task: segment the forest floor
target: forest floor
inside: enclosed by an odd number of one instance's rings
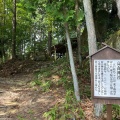
[[[46,62],[40,61],[42,62],[28,61],[19,61],[11,60],[6,63],[1,65],[0,68],[0,120],[49,120],[45,118],[44,119],[43,114],[46,112],[51,108],[57,104],[63,103],[65,100],[65,91],[63,87],[64,86],[54,86],[48,91],[44,91],[38,86],[31,87],[29,83],[35,79],[34,71],[35,72],[45,67],[49,67],[50,63],[51,62]],[[93,104],[90,99],[86,98],[81,102],[81,106],[84,112],[85,118],[84,120],[96,120],[93,115]],[[53,79],[59,80],[59,76],[56,76],[56,75],[49,78],[50,80]],[[60,119],[63,120],[65,119]]]

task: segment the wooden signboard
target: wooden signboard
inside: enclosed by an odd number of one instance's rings
[[[111,104],[120,104],[120,52],[115,49],[112,48],[108,46],[105,47],[101,49],[97,52],[95,54],[91,55],[91,83],[92,99],[94,103]]]

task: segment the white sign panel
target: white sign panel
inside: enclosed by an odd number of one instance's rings
[[[120,97],[120,60],[94,60],[94,96],[103,97]]]

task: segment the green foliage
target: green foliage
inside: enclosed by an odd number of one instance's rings
[[[40,80],[35,80],[30,83],[31,86],[40,85],[42,84]]]
[[[50,111],[46,112],[45,112],[43,116],[49,120],[56,120],[56,115],[57,107],[55,105],[55,107],[50,109]]]
[[[78,22],[81,22],[84,18],[84,11],[81,9],[80,8],[78,15]]]
[[[52,82],[50,81],[46,81],[42,83],[41,86],[43,91],[48,91],[50,88],[52,84]]]
[[[117,119],[118,116],[120,116],[120,105],[114,105],[116,104],[112,105],[113,111],[113,117],[114,115]]]
[[[19,0],[16,5],[17,7],[16,11],[17,15],[17,21],[16,40],[16,50],[17,56],[20,56],[20,59],[22,55],[25,60],[26,56],[32,52],[33,53],[44,51],[47,45],[47,37],[48,31],[52,30],[53,38],[53,43],[55,44],[57,43],[64,38],[64,28],[63,24],[66,20],[70,23],[71,29],[75,25],[74,20],[75,22],[75,1],[71,0],[67,0],[59,1],[55,0],[50,3],[46,0],[35,0],[37,1],[31,0],[26,1],[24,0]],[[12,34],[12,24],[13,10],[12,12],[13,6],[12,1],[1,0],[0,3],[0,21],[1,19],[0,26],[0,39],[5,43],[0,45],[4,49],[6,57],[7,58],[9,59],[11,55]],[[82,20],[84,15],[82,9],[80,9],[80,11],[78,21]],[[65,6],[66,12],[67,13],[65,13],[64,8]]]
[[[41,90],[44,91],[49,91],[50,87],[51,87],[52,83],[51,81],[45,81],[41,79],[42,80],[35,80],[31,82],[30,83],[31,88],[32,87],[36,86],[40,86]]]
[[[75,19],[75,9],[74,11],[75,6],[75,2],[70,0],[70,1],[65,0],[63,1],[53,1],[52,3],[47,5],[46,10],[48,13],[49,14],[55,19],[53,20],[56,20],[60,22],[62,22],[62,23],[67,21],[68,22],[69,21],[71,25],[74,19],[74,21],[75,21],[74,17]],[[78,21],[81,22],[79,21],[83,20],[84,16],[84,14],[82,9],[80,9],[79,12]]]
[[[75,11],[73,10],[68,10],[70,11],[66,13],[68,14],[65,15],[65,21],[69,21],[69,20],[74,18],[74,15]]]
[[[63,39],[65,39],[64,34],[64,28],[63,24],[67,21],[69,23],[69,27],[71,31],[72,32],[76,32],[76,28],[75,28],[77,24],[81,23],[84,18],[84,14],[83,9],[82,2],[79,2],[80,7],[79,8],[78,17],[76,20],[75,1],[71,0],[55,0],[51,2],[51,3],[46,0],[26,0],[28,1],[22,0],[18,0],[20,1],[17,1],[17,22],[16,43],[16,52],[18,56],[23,56],[23,58],[26,58],[27,54],[33,52],[44,52],[45,49],[47,45],[48,35],[47,37],[48,31],[52,30],[53,38],[53,43],[55,44],[62,40]],[[4,48],[5,56],[4,54],[4,59],[9,59],[11,55],[12,34],[12,29],[13,5],[11,0],[0,0],[0,48],[0,53]],[[103,3],[107,3],[108,7],[108,11],[111,8],[112,0],[105,1],[103,0],[99,0],[97,1],[97,5],[98,7],[96,11],[100,10],[104,7]],[[84,47],[83,49],[82,53],[84,51]],[[3,43],[1,43],[2,40]]]

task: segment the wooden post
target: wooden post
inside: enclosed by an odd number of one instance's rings
[[[111,104],[107,104],[107,120],[112,120],[112,105]]]

